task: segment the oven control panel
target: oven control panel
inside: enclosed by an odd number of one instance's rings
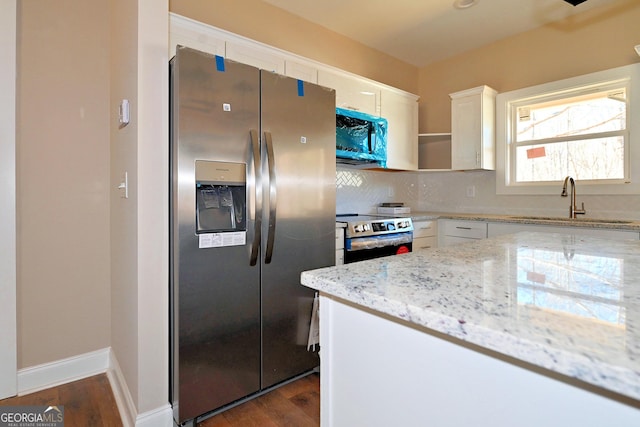
[[[361,237],[392,233],[407,232],[413,231],[412,222],[410,218],[396,218],[392,219],[385,219],[369,221],[352,221],[347,224],[346,237]]]

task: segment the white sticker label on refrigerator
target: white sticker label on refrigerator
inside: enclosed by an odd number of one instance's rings
[[[225,247],[228,246],[237,246],[246,244],[246,230],[241,232],[233,232],[215,233],[199,234],[199,248]]]

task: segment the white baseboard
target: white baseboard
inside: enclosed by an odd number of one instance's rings
[[[138,415],[136,407],[117,360],[111,348],[106,348],[65,359],[19,370],[17,375],[18,389],[18,396],[42,390],[103,373],[107,374],[124,427],[173,427],[173,414],[169,402],[153,410]]]
[[[110,349],[106,348],[65,359],[32,367],[21,369],[17,372],[18,390],[18,395],[22,395],[45,389],[74,381],[98,374],[106,372],[109,365],[109,357]]]
[[[124,427],[173,427],[173,413],[169,403],[155,409],[138,415],[135,404],[126,383],[115,354],[111,350],[110,355],[110,366],[107,372]]]
[[[107,370],[107,374],[121,418],[124,427],[134,427],[137,416],[137,410],[135,404],[131,395],[116,357],[112,350],[109,354],[109,369]]]
[[[168,403],[164,406],[151,411],[146,412],[142,414],[138,415],[135,426],[138,427],[174,427],[173,418],[173,414],[171,406]]]

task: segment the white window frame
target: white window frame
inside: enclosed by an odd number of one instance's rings
[[[629,171],[627,179],[614,183],[602,181],[578,182],[580,194],[609,195],[640,194],[640,64],[630,65],[512,91],[498,94],[496,98],[496,194],[505,195],[559,195],[562,183],[516,183],[511,172],[511,154],[516,151],[511,149],[511,121],[515,117],[514,110],[525,100],[578,89],[602,86],[616,81],[621,82],[628,81],[628,91],[627,96],[629,100],[627,115],[629,137],[625,149],[625,169]]]

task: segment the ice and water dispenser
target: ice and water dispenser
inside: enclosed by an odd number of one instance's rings
[[[195,166],[196,188],[196,233],[200,236],[201,247],[228,246],[244,244],[246,237],[246,164],[238,163],[197,160]]]

